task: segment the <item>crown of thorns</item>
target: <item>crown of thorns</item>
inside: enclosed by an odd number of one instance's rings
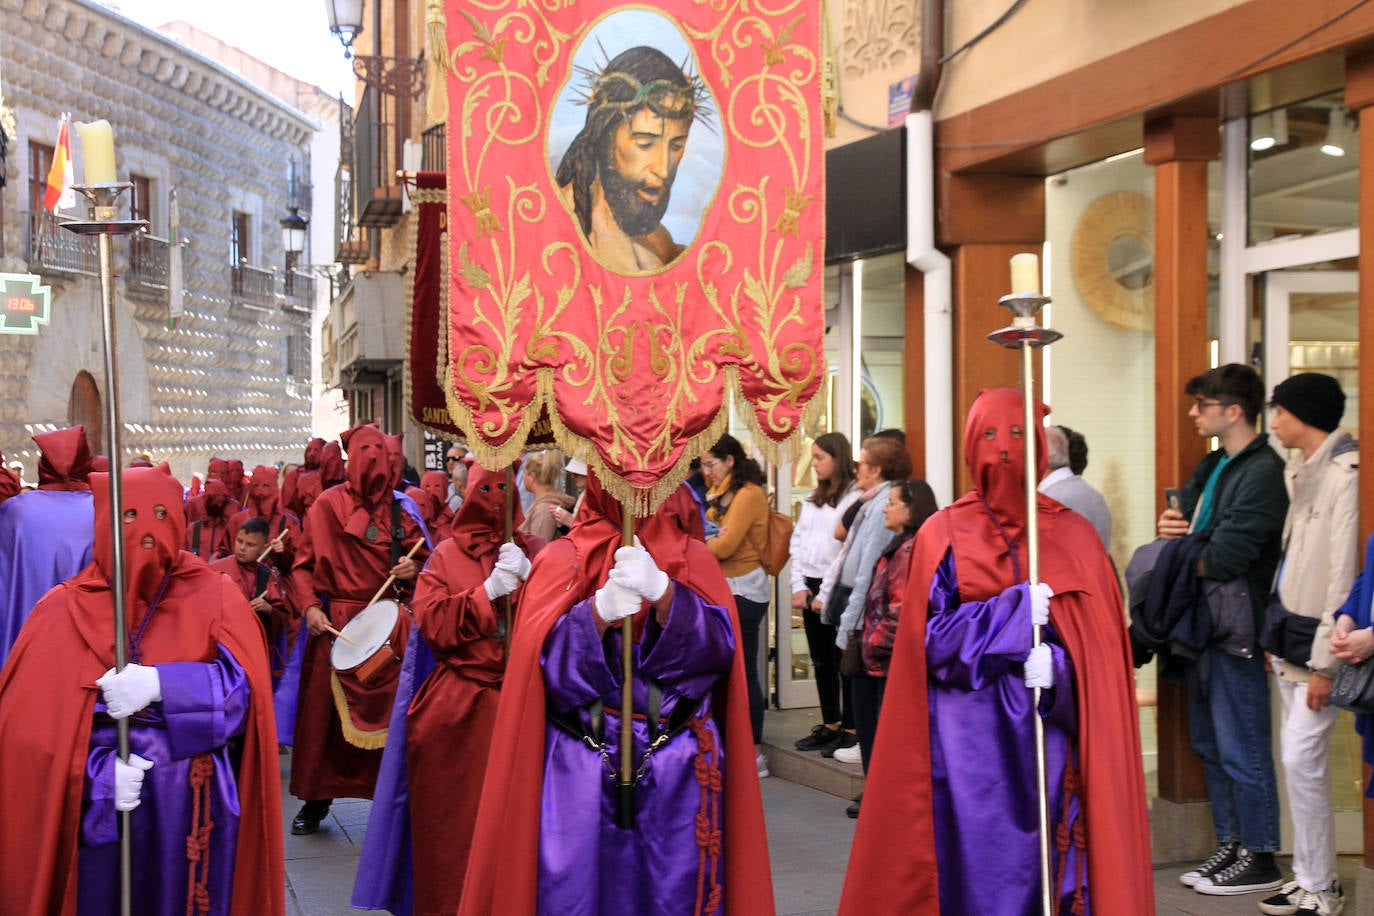
[[[682,73],[682,82],[670,79],[657,79],[643,84],[633,75],[620,71],[599,72],[583,70],[587,85],[580,103],[592,109],[605,109],[626,113],[646,106],[657,115],[667,119],[693,119],[710,122],[709,97],[704,82],[694,74]]]

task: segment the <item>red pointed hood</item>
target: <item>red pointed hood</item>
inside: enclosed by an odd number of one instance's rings
[[[206,476],[206,480],[216,480],[227,481],[229,470],[229,464],[227,460],[219,457],[212,457],[208,463]]]
[[[253,471],[247,492],[247,504],[251,515],[269,519],[276,513],[280,500],[280,489],[278,484],[276,468],[272,466],[258,465]]]
[[[346,478],[350,489],[369,509],[387,501],[392,488],[390,472],[390,459],[385,435],[373,425],[362,425],[345,433],[344,445],[348,452]]]
[[[88,490],[92,459],[83,426],[79,425],[32,436],[40,451],[39,468],[39,490]]]
[[[986,502],[994,517],[1005,529],[1008,537],[1016,541],[1026,527],[1026,475],[1023,398],[1019,390],[1002,388],[982,390],[970,408],[965,430],[964,457],[976,489]],[[1048,412],[1046,406],[1037,402],[1035,429],[1037,466],[1033,480],[1039,481],[1046,466],[1046,440],[1042,421]]]
[[[322,447],[319,471],[323,490],[342,482],[346,479],[346,472],[341,443],[334,441],[329,441]]]
[[[310,439],[305,448],[304,453],[304,457],[303,470],[315,470],[319,469],[324,447],[326,443],[324,439],[316,437]]]
[[[152,601],[164,576],[177,558],[185,538],[186,528],[181,485],[171,473],[167,462],[154,468],[125,470],[122,475],[123,529],[126,606],[131,627],[136,624],[140,606],[144,607]],[[114,582],[114,552],[111,528],[110,477],[108,473],[92,473],[90,477],[95,513],[93,556],[97,566],[108,582]]]
[[[404,461],[403,438],[398,435],[384,434],[385,446],[388,462],[388,467],[390,475],[390,484],[393,489],[403,489]]]
[[[446,504],[448,496],[449,476],[443,471],[426,471],[421,477],[420,488],[431,494],[442,504]]]

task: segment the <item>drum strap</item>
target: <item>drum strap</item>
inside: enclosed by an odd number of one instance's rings
[[[403,541],[404,533],[401,518],[401,507],[398,501],[393,498],[390,505],[392,526],[391,537],[391,555],[393,568],[404,555]]]
[[[192,553],[199,555],[200,536],[202,525],[202,521],[198,520],[193,523],[192,532]]]
[[[645,720],[648,726],[650,753],[662,746],[685,729],[700,707],[700,701],[682,695],[665,722],[662,717],[663,685],[656,679],[649,679],[647,691]],[[549,705],[546,716],[553,725],[594,750],[604,749],[605,713],[603,701],[598,698],[585,706],[560,712]],[[588,714],[586,725],[576,712],[584,707]]]
[[[262,563],[258,563],[256,571],[256,579],[254,591],[254,595],[260,595],[266,590],[270,577],[271,569]]]

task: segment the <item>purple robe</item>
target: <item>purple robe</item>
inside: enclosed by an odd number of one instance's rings
[[[407,731],[408,711],[418,687],[423,684],[437,663],[417,624],[412,625],[399,679],[380,769],[367,824],[350,906],[359,909],[385,909],[399,916],[407,916],[412,912],[413,890],[407,761]],[[472,748],[472,753],[485,753],[487,748]]]
[[[616,828],[613,773],[618,763],[619,717],[609,711],[621,703],[621,646],[618,628],[598,636],[592,598],[579,603],[555,623],[545,641],[542,659],[549,708],[589,724],[587,705],[600,698],[605,707],[604,756],[552,723],[547,727],[539,843],[538,912],[563,916],[692,912],[698,893],[699,852],[695,838],[704,793],[695,776],[700,741],[693,731],[685,728],[643,762],[649,729],[641,718],[634,721],[634,761],[643,771],[635,792],[637,815],[633,831]],[[735,646],[728,610],[708,604],[685,587],[676,587],[667,625],[660,626],[652,612],[635,653],[633,690],[636,714],[644,714],[650,678],[662,685],[661,718],[666,723],[679,702],[693,703],[713,746],[712,763],[723,768],[720,735],[710,709],[712,687],[730,670]]]
[[[0,504],[0,666],[4,663],[21,628],[37,602],[48,590],[79,572],[92,562],[94,519],[93,497],[90,491],[35,490],[24,492]]]
[[[186,913],[188,880],[187,838],[191,831],[193,798],[189,780],[193,757],[206,752],[212,756],[208,889],[213,914],[230,912],[239,812],[238,791],[230,740],[243,733],[251,702],[245,671],[224,647],[214,662],[181,662],[156,665],[164,698],[130,719],[130,751],[155,763],[143,780],[140,805],[132,812],[133,910],[143,916],[182,916]],[[118,814],[114,806],[116,725],[105,714],[104,702],[97,698],[86,767],[78,864],[78,913],[82,916],[119,913]]]
[[[1039,912],[1038,802],[1031,690],[1024,685],[1022,665],[1032,646],[1031,605],[1026,585],[1018,585],[986,601],[961,601],[952,554],[947,553],[932,582],[926,635],[935,843],[939,867],[940,913],[976,913],[982,916],[1019,916]],[[1044,724],[1053,870],[1060,868],[1052,834],[1062,817],[1062,782],[1069,745],[1076,733],[1072,664],[1048,625],[1041,632],[1053,655],[1054,687],[1042,691],[1040,713]],[[1062,886],[1064,893],[1073,893],[1087,865],[1071,855]],[[989,863],[995,863],[995,880],[990,878]],[[1071,812],[1077,812],[1077,798],[1071,801]]]

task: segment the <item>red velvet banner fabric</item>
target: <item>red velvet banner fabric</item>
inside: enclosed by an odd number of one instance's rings
[[[725,431],[731,392],[767,455],[800,433],[804,413],[825,380],[822,291],[824,190],[821,112],[820,4],[815,0],[760,5],[742,0],[668,0],[651,9],[599,2],[534,5],[505,0],[480,5],[448,0],[448,306],[437,365],[444,366],[448,411],[485,465],[499,467],[513,458],[543,418],[564,450],[588,461],[612,493],[644,513],[686,477],[687,463]]]

